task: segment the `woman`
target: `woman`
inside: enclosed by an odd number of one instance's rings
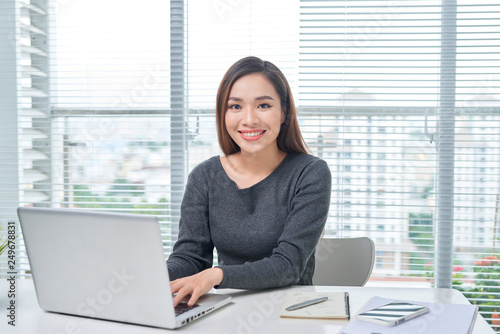
[[[213,288],[266,289],[301,284],[311,285],[314,268],[314,251],[327,219],[331,189],[331,176],[327,163],[307,153],[298,125],[296,113],[288,82],[280,70],[273,64],[255,57],[246,57],[235,63],[226,73],[220,85],[217,95],[216,115],[219,143],[225,156],[212,158],[196,166],[189,176],[182,204],[179,237],[167,262],[171,283],[172,293],[177,293],[174,299],[175,306],[185,297],[190,295],[188,305],[193,305],[198,298]],[[218,266],[212,267],[214,246],[218,255]]]

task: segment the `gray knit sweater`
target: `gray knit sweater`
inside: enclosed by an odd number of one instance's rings
[[[218,156],[209,159],[195,167],[189,176],[181,208],[181,213],[179,237],[167,262],[170,280],[191,275],[212,267],[214,246],[218,255],[218,265],[223,271],[223,280],[219,288],[257,289],[274,288],[295,285],[311,285],[314,271],[314,250],[322,232],[327,218],[330,203],[331,185],[331,174],[326,162],[316,157],[305,154],[288,153],[284,160],[273,173],[263,180],[249,188],[241,189],[226,175]]]

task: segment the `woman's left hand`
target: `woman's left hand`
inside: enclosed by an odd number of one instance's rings
[[[172,294],[178,293],[174,298],[174,308],[186,296],[190,295],[188,303],[189,306],[193,306],[199,298],[211,290],[215,286],[221,284],[223,277],[223,272],[221,268],[216,267],[210,268],[194,275],[174,280],[170,282],[171,289]]]

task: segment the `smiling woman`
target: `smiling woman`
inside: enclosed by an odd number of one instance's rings
[[[217,95],[216,117],[219,143],[224,154],[230,155],[241,150],[233,137],[229,133],[227,127],[227,109],[238,110],[243,107],[236,102],[242,102],[243,97],[247,99],[248,104],[252,98],[256,104],[263,109],[271,108],[279,112],[281,128],[276,139],[278,148],[283,151],[290,152],[307,153],[305,146],[298,124],[295,106],[289,84],[282,72],[273,63],[254,57],[247,57],[238,61],[229,68],[221,82]],[[239,93],[246,96],[238,96]]]
[[[241,188],[247,188],[267,177],[285,158],[286,153],[278,148],[277,141],[281,127],[285,119],[285,113],[281,108],[280,99],[273,86],[264,76],[258,73],[252,73],[244,76],[237,80],[231,89],[228,101],[228,109],[225,115],[225,123],[226,129],[234,143],[238,146],[239,152],[221,158],[221,162],[227,174]],[[266,165],[269,168],[261,168]]]
[[[314,251],[327,219],[330,202],[331,186],[331,174],[326,162],[307,153],[298,125],[290,89],[284,76],[278,68],[272,64],[255,57],[246,57],[235,63],[227,72],[220,85],[217,98],[217,121],[219,142],[225,156],[212,158],[196,166],[189,176],[181,209],[179,238],[167,262],[170,276],[172,292],[176,294],[174,305],[190,294],[189,305],[194,304],[197,299],[215,286],[226,288],[255,289],[274,288],[298,284],[311,285],[314,268]],[[217,250],[219,264],[212,268],[213,247]]]

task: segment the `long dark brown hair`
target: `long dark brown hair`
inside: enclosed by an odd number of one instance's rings
[[[228,69],[221,82],[217,93],[216,110],[216,118],[219,144],[224,154],[229,155],[240,151],[240,147],[233,140],[228,133],[225,121],[225,117],[229,95],[233,85],[239,78],[249,74],[258,73],[264,76],[274,87],[280,98],[281,108],[285,116],[285,120],[281,127],[277,140],[278,148],[283,151],[289,153],[295,152],[300,153],[309,153],[305,144],[299,128],[296,111],[290,87],[283,73],[272,63],[268,61],[264,61],[257,57],[250,56],[241,59],[235,63]]]

